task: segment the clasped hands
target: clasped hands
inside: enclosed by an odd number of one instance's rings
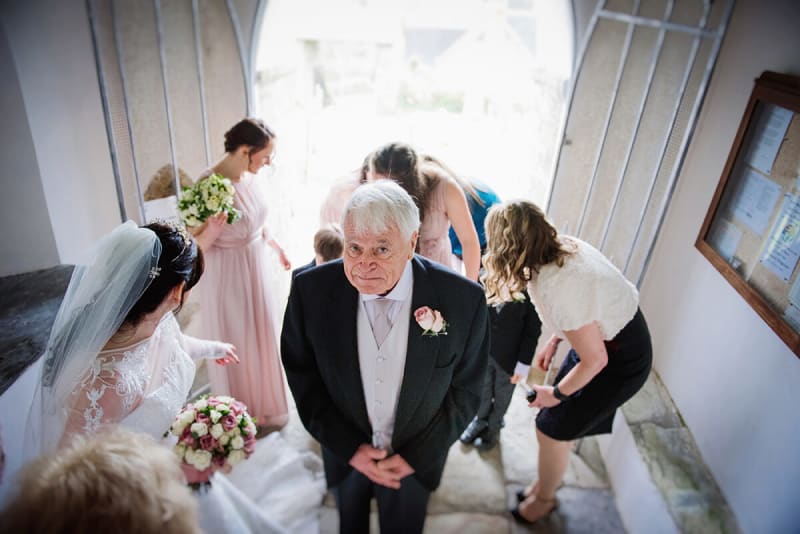
[[[399,489],[401,485],[400,481],[407,476],[414,473],[414,469],[397,453],[387,457],[387,451],[375,448],[367,444],[361,444],[349,462],[351,466],[363,474],[373,482],[392,489]]]

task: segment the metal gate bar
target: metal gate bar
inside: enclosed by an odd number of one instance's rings
[[[691,74],[694,68],[699,50],[703,37],[698,33],[693,40],[690,58],[684,71],[676,101],[671,114],[669,132],[664,138],[660,148],[656,166],[654,167],[646,197],[639,214],[639,223],[636,228],[633,240],[624,265],[623,272],[627,273],[641,234],[644,218],[652,200],[658,176],[662,167],[669,141],[674,131],[681,103],[683,101]],[[701,26],[706,26],[710,13],[710,5],[706,2],[701,20]]]
[[[630,50],[630,45],[635,27],[634,23],[628,23],[625,39],[620,55],[620,59],[612,91],[612,97],[606,117],[601,140],[596,153],[588,189],[585,195],[578,222],[576,226],[575,234],[580,236],[589,202],[594,192],[600,160],[603,153],[618,95],[622,77]],[[640,0],[635,0],[634,9],[634,13],[638,13],[640,5]]]
[[[610,226],[615,213],[624,182],[626,173],[630,162],[635,142],[641,125],[645,107],[650,94],[655,73],[662,50],[666,32],[666,28],[660,28],[657,41],[650,64],[646,80],[646,86],[639,104],[633,131],[631,134],[624,161],[619,176],[613,197],[613,200],[603,226],[602,236],[599,248],[603,252],[606,242]],[[668,20],[672,13],[674,5],[673,0],[668,0],[663,19]],[[639,227],[642,223],[640,218]]]

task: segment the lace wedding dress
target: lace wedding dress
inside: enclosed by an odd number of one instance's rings
[[[65,433],[93,433],[103,425],[116,423],[123,427],[161,439],[176,415],[185,404],[195,375],[195,360],[219,357],[219,344],[183,335],[172,313],[166,315],[151,337],[137,344],[110,351],[101,351],[72,394]],[[208,534],[225,533],[318,533],[318,513],[326,489],[320,460],[310,453],[302,455],[287,443],[280,434],[274,433],[258,441],[255,452],[226,475],[219,473],[212,476],[210,489],[198,491],[201,528]],[[172,446],[171,442],[165,438],[165,446]]]

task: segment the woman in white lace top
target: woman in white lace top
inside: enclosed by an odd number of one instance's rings
[[[571,347],[558,372],[553,386],[532,386],[538,395],[531,406],[540,408],[536,421],[539,448],[538,479],[518,494],[520,505],[511,511],[516,520],[529,524],[549,514],[558,505],[555,494],[566,470],[572,440],[585,436],[610,432],[615,410],[641,388],[651,369],[652,351],[647,323],[638,307],[638,291],[611,262],[592,246],[576,238],[559,234],[536,205],[524,200],[493,206],[486,220],[487,252],[484,258],[486,273],[484,279],[490,303],[499,298],[500,289],[507,286],[512,292],[527,288],[543,323],[555,332],[534,359],[534,363],[546,371],[559,343],[565,339]]]

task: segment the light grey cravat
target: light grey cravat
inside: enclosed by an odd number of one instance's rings
[[[389,309],[392,303],[392,300],[383,298],[378,298],[373,301],[375,314],[372,328],[374,336],[378,346],[380,347],[388,335],[392,325],[389,319]]]

